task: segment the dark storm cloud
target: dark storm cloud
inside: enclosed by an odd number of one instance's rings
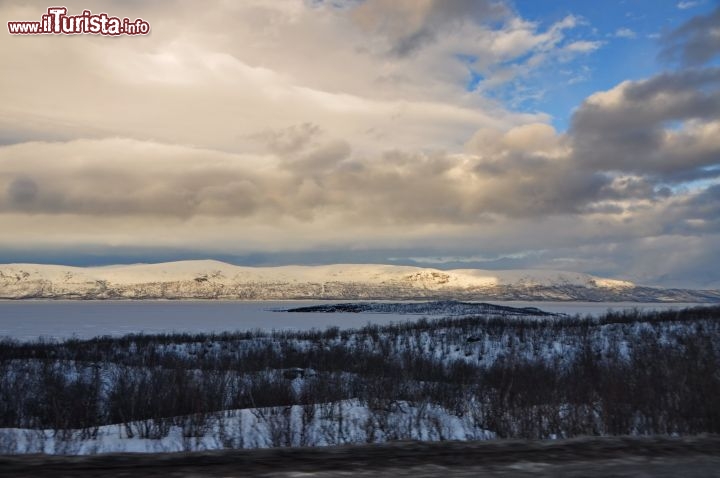
[[[661,58],[667,61],[678,62],[685,66],[697,66],[707,63],[720,53],[720,5],[710,14],[695,17],[666,35],[663,41],[664,47],[660,54]]]
[[[679,203],[678,205],[671,209],[676,214],[678,221],[673,225],[678,232],[688,233],[707,233],[711,232],[716,233],[720,232],[720,185],[715,185],[709,187],[695,196]]]
[[[442,29],[458,25],[464,22],[481,23],[505,17],[511,12],[504,2],[485,0],[431,0],[427,1],[407,0],[367,0],[358,6],[353,13],[356,20],[363,27],[386,37],[390,43],[389,53],[395,56],[402,57],[410,55],[433,41]]]
[[[714,68],[706,69],[693,69],[677,72],[663,73],[644,81],[632,83],[625,91],[625,96],[628,100],[636,102],[653,100],[660,94],[683,94],[695,90],[702,92],[715,89],[720,81],[720,69]],[[705,115],[717,115],[717,109],[712,107],[702,109],[700,104],[692,104],[692,110],[679,109],[675,114],[680,115],[698,114]],[[699,113],[695,108],[701,108]]]
[[[20,177],[11,181],[7,187],[7,199],[10,205],[20,208],[25,208],[31,205],[35,200],[38,194],[38,186],[32,179],[25,177]]]
[[[604,198],[613,180],[605,174],[579,170],[566,160],[560,161],[530,156],[519,161],[516,154],[515,160],[505,165],[496,164],[493,176],[488,176],[488,170],[481,166],[479,170],[483,172],[483,177],[491,177],[497,183],[485,190],[485,194],[481,194],[482,200],[477,206],[482,210],[487,209],[494,213],[517,217],[534,217],[552,214],[573,214],[582,212],[589,203]]]
[[[720,68],[665,73],[644,81],[623,84],[608,92],[592,97],[583,103],[574,115],[569,133],[579,167],[653,175],[665,181],[679,181],[711,175],[705,168],[717,163],[720,146],[709,131],[715,121],[720,120]]]

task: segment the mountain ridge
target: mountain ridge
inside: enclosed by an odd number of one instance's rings
[[[214,260],[199,260],[158,263],[85,267],[37,264],[0,264],[0,299],[224,299],[247,300],[320,299],[335,300],[394,300],[431,299],[480,300],[514,300],[678,302],[720,302],[720,290],[668,289],[640,286],[628,281],[603,278],[583,273],[542,270],[506,270],[458,269],[452,270],[376,264],[339,264],[316,266],[292,266],[258,267],[238,266]]]

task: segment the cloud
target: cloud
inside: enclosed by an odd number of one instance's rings
[[[388,150],[376,156],[357,155],[351,139],[332,138],[316,132],[312,126],[304,124],[273,134],[264,151],[240,154],[201,148],[126,139],[103,139],[48,143],[24,143],[0,148],[0,188],[12,199],[0,205],[1,213],[68,214],[92,217],[168,217],[183,220],[201,216],[249,218],[260,223],[289,220],[313,223],[325,215],[370,228],[380,224],[401,228],[407,225],[439,224],[463,226],[480,225],[493,218],[533,218],[564,214],[623,212],[635,201],[663,200],[662,192],[655,187],[655,179],[686,175],[712,163],[720,145],[715,123],[697,124],[691,132],[662,145],[650,144],[646,162],[636,144],[629,144],[615,129],[615,115],[636,107],[632,101],[647,101],[649,85],[643,83],[624,87],[623,98],[615,109],[598,111],[591,101],[577,112],[577,120],[570,135],[559,134],[550,126],[539,122],[506,129],[480,128],[467,142],[463,153]],[[278,148],[275,139],[299,135],[304,138],[301,149]],[[598,145],[587,131],[619,140]],[[652,159],[662,154],[678,160],[674,170],[666,158],[656,164]],[[605,155],[612,155],[617,164],[606,161]],[[634,154],[632,162],[621,155]]]
[[[503,99],[510,107],[518,109],[529,109],[540,103],[549,89],[547,77],[552,77],[559,67],[565,70],[572,68],[583,71],[585,58],[602,47],[605,43],[599,40],[577,39],[580,29],[588,27],[587,23],[582,17],[568,15],[543,29],[539,23],[516,18],[507,22],[503,28],[493,33],[493,40],[486,49],[497,56],[484,56],[495,60],[487,65],[479,60],[469,66],[475,78],[479,78],[475,86],[476,91],[486,93]]]
[[[493,51],[493,44],[512,32],[468,20],[465,30],[443,29],[435,45],[407,58],[389,58],[378,43],[384,41],[380,35],[371,35],[357,24],[354,8],[310,7],[301,1],[248,2],[218,10],[198,11],[194,2],[177,1],[171,11],[158,5],[100,2],[93,8],[146,18],[155,25],[152,36],[111,41],[107,38],[83,37],[78,39],[4,36],[0,41],[0,61],[13,67],[13,74],[1,76],[0,130],[12,133],[13,138],[62,140],[114,136],[231,151],[247,151],[249,137],[308,123],[335,137],[352,137],[355,150],[381,150],[395,143],[410,148],[440,147],[462,143],[478,126],[507,127],[529,121],[543,120],[543,115],[517,114],[482,96],[466,94],[467,68],[456,56],[467,43],[463,34],[480,35],[476,46],[469,50],[487,70],[508,59],[505,53]],[[463,3],[441,2],[437,4],[411,2],[405,7],[419,9],[424,23],[444,25],[457,19]],[[42,10],[4,2],[0,7],[4,18],[39,18]],[[52,67],[54,88],[47,88],[46,68]],[[83,4],[77,1],[68,3],[69,11],[82,10]]]
[[[487,0],[366,0],[354,9],[352,17],[362,29],[384,36],[389,41],[389,53],[401,57],[412,54],[427,44],[436,40],[441,30],[448,28],[457,28],[464,23],[481,24],[506,18],[511,14],[507,6],[500,2]]]
[[[628,28],[618,28],[620,29],[616,30],[613,36],[620,38],[633,39],[637,37],[637,33],[634,31]]]
[[[703,2],[697,1],[681,1],[676,4],[678,9],[684,10],[688,9],[693,8],[701,4]]]
[[[22,209],[27,207],[35,201],[38,193],[38,188],[36,183],[32,179],[22,176],[18,176],[7,185],[7,203],[15,207]]]
[[[293,125],[285,128],[277,129],[270,129],[251,136],[251,138],[257,139],[265,143],[270,150],[274,152],[284,154],[302,151],[312,140],[318,136],[321,130],[318,125],[310,123],[304,123],[297,125]]]
[[[158,2],[99,2],[93,9],[149,20],[154,33],[147,38],[49,37],[0,36],[0,60],[11,74],[0,75],[0,250],[88,250],[121,249],[197,251],[196,255],[284,253],[358,257],[440,258],[445,264],[488,260],[494,264],[564,268],[656,281],[690,280],[690,268],[678,265],[683,236],[696,247],[689,260],[699,271],[717,249],[718,226],[717,159],[720,154],[720,70],[713,68],[680,69],[596,92],[576,109],[568,132],[555,131],[545,113],[517,113],[489,94],[511,84],[516,97],[538,93],[519,88],[538,71],[560,65],[567,71],[588,72],[569,62],[603,46],[569,32],[583,27],[584,20],[571,14],[547,26],[522,18],[504,2],[370,0],[338,6],[326,2],[260,1],[226,3],[216,9],[198,10],[195,2],[176,1],[172,12]],[[703,16],[673,32],[682,54],[709,31]],[[42,14],[40,7],[4,2],[0,6],[3,18],[33,18]],[[659,263],[667,255],[681,272],[674,280]],[[470,72],[479,79],[473,91],[467,91]],[[67,8],[80,12],[86,5],[74,0]]]
[[[535,257],[541,255],[547,251],[522,251],[517,253],[493,255],[487,256],[482,255],[460,256],[427,256],[392,258],[387,259],[395,262],[410,262],[418,264],[427,265],[434,267],[449,264],[472,264],[496,262],[506,260],[521,260],[531,256]]]
[[[282,218],[311,222],[326,214],[369,227],[378,224],[396,225],[449,224],[462,225],[483,223],[491,215],[518,217],[580,212],[589,202],[604,195],[611,182],[605,175],[576,171],[566,151],[563,138],[546,124],[528,124],[504,131],[489,129],[478,130],[468,143],[466,154],[388,150],[376,157],[355,156],[351,141],[322,137],[300,150],[284,151],[270,145],[265,153],[241,154],[128,139],[79,140],[51,143],[25,143],[0,148],[0,188],[14,199],[0,205],[0,213],[69,214],[91,217],[104,216],[173,217],[181,220],[196,216],[252,218],[265,224]],[[301,125],[289,131],[306,131],[311,128]]]
[[[621,171],[651,175],[665,181],[681,181],[693,176],[716,175],[705,168],[716,164],[720,143],[714,136],[720,125],[720,69],[713,68],[661,74],[648,80],[623,83],[609,91],[594,94],[583,103],[573,116],[571,130],[572,144],[580,164],[596,170]]]
[[[599,41],[591,41],[581,40],[570,43],[564,47],[564,50],[570,52],[584,53],[588,53],[596,50],[601,47],[603,43]]]
[[[706,15],[696,16],[664,36],[663,41],[664,47],[660,54],[660,58],[672,62],[678,62],[685,66],[699,66],[707,63],[720,53],[720,5]]]

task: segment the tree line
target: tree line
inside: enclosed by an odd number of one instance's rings
[[[644,313],[639,311],[609,312],[601,317],[536,318],[468,317],[417,321],[385,326],[369,326],[355,330],[332,329],[301,332],[248,332],[207,335],[195,334],[136,335],[67,341],[0,342],[0,428],[52,429],[61,435],[68,430],[82,430],[83,436],[92,438],[102,424],[125,424],[127,435],[155,439],[166,435],[172,425],[181,426],[186,436],[200,436],[207,431],[213,416],[228,410],[303,407],[308,415],[316,413],[319,405],[333,406],[349,399],[366,406],[375,414],[376,424],[398,403],[410,403],[418,410],[440,405],[457,416],[471,417],[474,424],[503,438],[538,438],[592,435],[720,433],[720,306],[682,310]]]

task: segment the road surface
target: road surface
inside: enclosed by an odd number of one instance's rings
[[[0,477],[131,477],[181,477],[185,478],[214,477],[324,477],[351,476],[379,478],[390,477],[509,477],[638,477],[720,477],[720,435],[683,438],[589,438],[568,440],[540,441],[445,442],[441,443],[401,442],[380,445],[208,452],[176,454],[113,454],[84,457],[0,456]]]

